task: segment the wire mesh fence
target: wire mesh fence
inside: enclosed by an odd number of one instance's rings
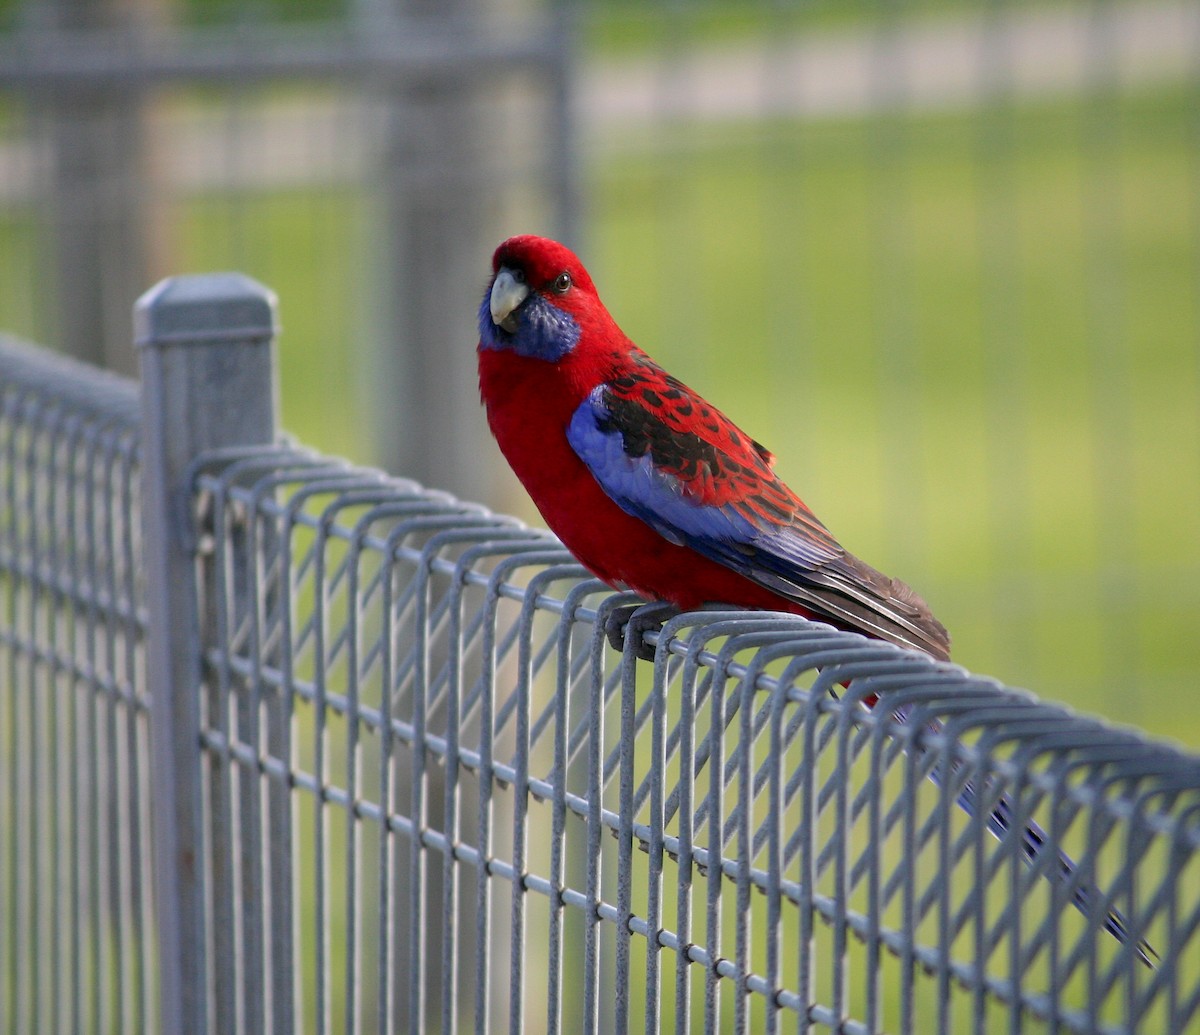
[[[1193,1032],[1200,1024],[1200,759],[943,664],[785,615],[712,610],[672,618],[646,633],[654,664],[608,645],[607,617],[634,600],[591,579],[551,537],[474,504],[280,441],[271,433],[270,298],[244,279],[172,283],[144,299],[138,329],[146,360],[141,436],[134,385],[12,345],[0,349],[2,684],[0,688],[0,1024],[19,1031],[941,1031]],[[152,825],[158,892],[148,890]],[[145,668],[156,696],[149,724]]]
[[[0,1026],[9,1031],[142,1031],[154,1025],[156,971],[149,808],[147,691],[142,666],[146,623],[140,529],[139,402],[135,384],[0,337]]]
[[[215,831],[273,831],[267,856],[244,840],[242,869],[213,876],[229,993],[249,1004],[280,994],[317,1030],[704,1031],[855,1030],[1188,1031],[1200,999],[1196,844],[1199,772],[1196,761],[960,671],[785,616],[716,611],[674,620],[660,633],[654,668],[608,649],[603,618],[620,603],[545,536],[456,501],[305,453],[288,452],[215,462],[198,479],[212,536],[218,636],[207,655],[215,677],[202,736],[210,768],[209,806]],[[1011,824],[999,839],[955,804],[966,793],[1008,805]],[[1020,833],[1028,819],[1040,820],[1051,846],[1031,857]],[[1104,932],[1106,909],[1117,908],[1136,937],[1124,943]],[[1081,886],[1103,897],[1104,906],[1082,913],[1072,901]],[[1146,937],[1162,959],[1140,963],[1133,942]],[[1060,848],[1076,861],[1071,878],[1058,873]]]

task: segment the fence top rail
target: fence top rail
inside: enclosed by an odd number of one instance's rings
[[[177,27],[148,31],[143,28],[75,29],[29,27],[0,38],[0,88],[23,89],[34,87],[87,88],[185,82],[228,83],[232,78],[261,82],[284,78],[343,78],[357,81],[380,77],[402,80],[462,80],[464,75],[479,83],[497,75],[560,73],[564,57],[561,24],[530,20],[500,31],[461,17],[438,20],[392,16],[353,22],[349,27],[239,23],[235,26]]]
[[[1032,782],[1067,786],[1080,799],[1099,793],[1117,813],[1135,803],[1153,813],[1152,799],[1200,793],[1200,757],[1172,744],[1153,740],[1134,729],[1117,727],[962,668],[788,614],[715,609],[675,616],[644,636],[663,662],[668,657],[790,703],[818,702],[818,711],[879,727],[887,737],[920,742],[982,772],[1022,770]],[[344,543],[355,557],[373,554],[488,591],[533,611],[564,615],[575,587],[590,581],[554,536],[442,492],[282,442],[277,448],[227,449],[198,459],[194,484],[203,499],[215,498],[290,532],[300,528],[326,542]],[[574,621],[601,627],[613,601],[595,595],[602,587],[594,579],[591,598],[569,604]],[[889,705],[863,718],[862,702],[877,694]],[[1195,816],[1185,836],[1200,845],[1200,816]],[[553,580],[537,579],[531,570],[560,566]],[[1179,812],[1177,801],[1164,805],[1160,821]]]
[[[55,405],[63,410],[74,410],[89,419],[112,423],[124,431],[137,430],[141,419],[139,387],[136,381],[69,358],[0,332],[0,388],[6,392],[37,396],[44,405]]]

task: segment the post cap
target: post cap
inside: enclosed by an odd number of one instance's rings
[[[277,297],[274,292],[249,276],[236,272],[174,276],[164,279],[143,294],[134,305],[135,344],[140,348],[173,344],[194,344],[269,339],[277,333]]]

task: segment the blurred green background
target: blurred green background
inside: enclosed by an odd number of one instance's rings
[[[381,187],[380,172],[406,164],[377,146],[387,130],[391,80],[305,76],[165,78],[144,96],[145,177],[137,201],[151,227],[139,264],[112,257],[99,279],[136,268],[142,282],[104,288],[112,324],[120,328],[136,291],[164,273],[238,267],[266,282],[281,296],[283,423],[308,445],[419,477],[538,520],[485,436],[472,373],[474,301],[486,282],[490,247],[513,231],[564,234],[583,256],[616,318],[634,339],[776,452],[783,475],[853,552],[918,587],[953,633],[956,661],[1049,698],[1200,747],[1200,711],[1191,704],[1200,658],[1200,41],[1193,6],[1147,0],[1056,3],[865,0],[851,4],[729,3],[600,4],[469,9],[502,39],[536,38],[548,24],[568,40],[568,125],[557,125],[544,82],[523,72],[470,79],[497,107],[480,109],[465,161],[473,178],[451,189],[475,229],[473,242],[431,259],[387,235],[416,180]],[[46,184],[49,97],[20,67],[26,37],[70,5],[2,3],[8,59],[0,112],[0,326],[66,348],[58,295],[74,260],[61,232],[62,207]],[[363,15],[363,4],[192,2],[136,5],[121,16],[204,30],[272,26],[309,34]],[[411,365],[404,291],[415,291],[457,344]],[[443,392],[464,441],[439,454],[446,430],[421,447],[418,395]],[[395,292],[388,272],[441,264],[439,274]],[[409,156],[418,166],[439,129],[434,124]],[[118,17],[101,3],[91,17]]]

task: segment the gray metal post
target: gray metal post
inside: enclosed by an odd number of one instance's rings
[[[490,485],[490,453],[484,448],[487,432],[474,390],[477,298],[496,235],[486,209],[486,149],[480,144],[479,87],[471,80],[459,84],[442,80],[414,89],[408,86],[389,95],[389,140],[385,161],[384,276],[376,311],[384,314],[371,371],[374,399],[373,420],[380,436],[380,460],[392,471],[465,495],[477,496]]]
[[[532,228],[505,224],[497,202],[508,190],[502,161],[498,161],[498,131],[489,99],[498,85],[450,66],[419,77],[381,74],[376,86],[388,112],[385,144],[380,148],[381,220],[379,276],[372,308],[377,320],[367,372],[377,460],[389,470],[465,496],[499,504],[512,483],[491,445],[476,390],[477,311],[491,253],[503,233]],[[472,35],[484,21],[485,0],[360,0],[360,14],[397,38],[421,26],[436,40]],[[549,134],[566,129],[567,65],[565,57],[547,70],[557,105]],[[552,160],[554,189],[564,192],[570,163],[565,152]],[[570,206],[551,200],[551,218]]]
[[[206,1033],[206,948],[211,933],[206,929],[201,813],[202,768],[200,762],[201,616],[197,593],[196,558],[189,523],[189,468],[199,453],[224,447],[266,444],[276,440],[277,393],[272,343],[276,327],[274,294],[253,280],[237,273],[168,278],[142,296],[135,306],[135,333],[141,356],[143,395],[143,514],[149,618],[147,663],[152,703],[152,752],[162,1031],[185,1035]]]

